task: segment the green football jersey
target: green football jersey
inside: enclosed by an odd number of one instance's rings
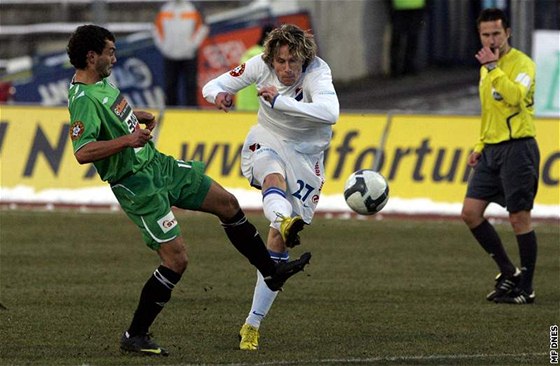
[[[132,133],[140,127],[137,119],[130,105],[117,88],[105,79],[94,84],[73,83],[69,89],[68,104],[70,115],[70,135],[75,152],[87,144],[96,141],[108,141]],[[136,172],[153,159],[155,150],[153,142],[149,141],[146,145],[140,148],[126,148],[114,155],[94,162],[95,167],[102,180],[110,182],[115,182],[126,176]]]

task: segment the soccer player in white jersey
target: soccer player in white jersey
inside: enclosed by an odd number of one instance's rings
[[[264,215],[270,222],[267,244],[271,257],[278,261],[288,261],[288,249],[300,243],[299,233],[306,224],[310,224],[316,208],[324,181],[324,152],[329,146],[332,136],[332,128],[339,116],[339,103],[332,81],[331,71],[326,62],[316,56],[317,49],[313,36],[295,25],[285,24],[271,31],[265,41],[263,53],[210,81],[203,87],[203,94],[206,100],[227,112],[233,107],[232,98],[238,91],[251,84],[256,84],[260,103],[256,125],[252,127],[246,138],[242,152],[242,171],[252,186],[262,190]],[[251,311],[240,331],[240,350],[258,350],[259,327],[261,322],[268,312],[278,293],[267,288],[261,274],[257,272],[257,279]]]

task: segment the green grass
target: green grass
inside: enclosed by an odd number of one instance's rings
[[[529,306],[499,305],[488,303],[484,296],[492,287],[496,268],[460,221],[344,220],[318,218],[302,234],[304,245],[291,251],[294,257],[309,249],[313,254],[312,263],[305,272],[289,280],[261,328],[261,349],[257,352],[238,351],[237,333],[249,310],[256,271],[228,242],[215,217],[197,214],[180,214],[178,218],[188,243],[190,262],[188,270],[152,329],[158,342],[169,349],[171,356],[163,359],[122,356],[118,349],[119,336],[128,325],[142,286],[158,263],[157,256],[142,244],[139,232],[122,213],[34,212],[0,211],[0,302],[7,310],[0,310],[0,365],[177,365],[202,364],[321,365],[368,364],[383,365],[478,365],[549,364],[549,327],[560,322],[560,234],[557,225],[538,225],[539,255],[535,281],[537,302]],[[517,247],[509,225],[496,226],[517,264]],[[265,233],[267,225],[260,216],[249,217]]]

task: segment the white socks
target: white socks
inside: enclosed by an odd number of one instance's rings
[[[246,319],[246,323],[258,329],[262,321],[269,311],[279,291],[273,291],[267,286],[261,273],[257,270],[257,279],[254,291],[251,311]],[[263,209],[265,217],[271,222],[271,227],[280,230],[280,223],[279,216],[287,217],[291,217],[292,211],[292,205],[286,198],[286,193],[278,187],[270,187],[263,192]],[[288,252],[282,253],[269,252],[271,257],[275,262],[284,261],[288,261],[289,257]]]
[[[251,309],[245,323],[246,323],[258,329],[262,321],[269,311],[279,291],[273,291],[267,286],[261,273],[257,270],[257,281],[255,287]],[[276,262],[289,260],[288,252],[280,253],[270,252],[271,258]]]
[[[268,288],[261,273],[257,270],[257,280],[256,285],[254,291],[253,300],[251,310],[245,322],[246,323],[256,328],[259,328],[261,322],[267,314],[271,307],[279,291],[273,291]]]
[[[291,217],[292,211],[292,206],[290,202],[286,199],[285,192],[280,189],[276,187],[271,187],[263,192],[263,209],[265,217],[271,222],[271,226],[279,231],[280,223],[278,219],[279,215],[286,217]]]

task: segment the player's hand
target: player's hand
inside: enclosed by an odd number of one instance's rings
[[[274,86],[266,86],[258,90],[258,96],[262,97],[268,102],[269,102],[272,106],[275,99],[278,95],[279,94],[277,88]]]
[[[129,136],[129,146],[135,148],[139,147],[143,147],[152,137],[151,135],[151,131],[148,129],[144,129],[138,128],[131,135],[127,135]]]
[[[222,92],[218,93],[215,99],[215,104],[218,109],[222,110],[227,113],[232,107],[233,105],[233,96],[230,94],[226,92]]]
[[[499,58],[499,48],[495,47],[497,48],[491,49],[492,48],[486,46],[480,49],[475,56],[475,57],[480,63],[482,65],[491,64],[489,63],[497,62]]]
[[[467,163],[468,165],[472,167],[475,167],[478,163],[480,159],[481,155],[481,153],[477,152],[473,152],[468,156]]]
[[[135,111],[134,113],[139,123],[141,123],[145,125],[148,130],[153,131],[157,123],[154,115],[151,113],[144,111]]]

